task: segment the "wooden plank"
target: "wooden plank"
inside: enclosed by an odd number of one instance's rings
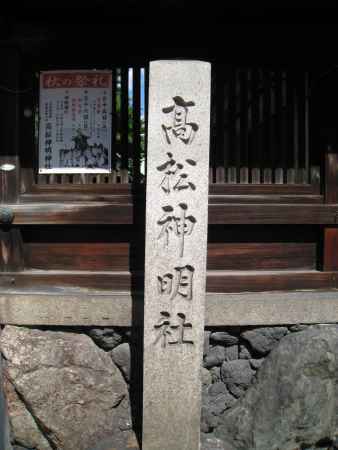
[[[132,204],[125,204],[102,202],[88,202],[63,204],[59,203],[39,203],[31,204],[11,205],[15,214],[14,224],[18,225],[29,224],[111,224],[131,224],[133,219],[132,208]]]
[[[323,197],[319,195],[285,195],[279,194],[281,195],[269,194],[265,195],[261,194],[250,195],[246,194],[237,194],[233,195],[227,195],[223,196],[217,195],[213,196],[209,196],[209,204],[223,204],[227,203],[236,204],[241,204],[245,203],[250,204],[314,204],[319,204],[323,203]]]
[[[64,294],[78,290],[85,293],[89,289],[97,291],[112,291],[125,292],[133,290],[134,292],[143,290],[143,273],[139,271],[131,273],[127,271],[111,272],[65,271],[27,271],[21,272],[0,273],[0,284],[2,290],[15,289],[24,289],[28,292],[40,290]],[[304,271],[299,270],[287,271],[228,271],[216,270],[207,272],[207,292],[253,292],[276,291],[289,291],[303,289],[330,289],[338,287],[338,272]]]
[[[306,224],[336,224],[337,209],[336,205],[310,204],[253,204],[209,203],[209,224],[216,224]],[[15,213],[14,224],[18,225],[33,224],[133,224],[133,204],[123,204],[104,202],[83,202],[66,204],[54,203],[45,203],[9,205]]]
[[[118,271],[128,271],[131,263],[140,268],[143,261],[131,261],[130,249],[132,237],[129,242],[29,242],[24,244],[25,264],[28,269],[53,270]],[[316,243],[268,243],[264,242],[258,243],[232,243],[214,242],[208,244],[208,255],[207,266],[209,270],[275,270],[296,269],[308,270],[315,269],[316,263]]]
[[[25,258],[26,266],[30,268],[48,270],[129,270],[129,243],[120,242],[122,243],[110,242],[52,242],[48,243],[44,242],[36,243],[25,243]]]
[[[280,205],[272,204],[209,204],[209,223],[214,224],[238,224],[242,223],[251,224],[325,224],[331,224],[335,222],[337,208],[333,205],[329,207],[325,205],[316,205],[278,204]]]
[[[80,293],[86,292],[86,290],[91,289],[101,292],[108,291],[129,292],[137,287],[141,292],[143,289],[143,275],[139,272],[120,271],[110,272],[99,271],[95,272],[91,271],[37,270],[27,270],[23,272],[0,273],[0,283],[1,289],[6,289],[10,288],[19,289],[24,289],[28,291],[45,290],[49,292],[69,293],[76,290]]]
[[[300,289],[322,289],[337,288],[336,274],[333,272],[322,272],[310,271],[306,272],[298,271],[283,271],[279,272],[275,271],[240,271],[236,272],[228,271],[209,271],[207,278],[207,292],[241,292],[248,291],[252,292],[275,291],[288,291]]]
[[[219,242],[215,243],[209,243],[208,250],[207,266],[208,270],[287,270],[285,269],[311,270],[316,268],[316,243],[251,243],[226,243]]]
[[[128,293],[87,294],[53,293],[0,293],[0,324],[22,325],[109,326],[127,327],[141,325],[143,306],[142,297],[132,296]],[[305,323],[338,323],[338,291],[280,292],[225,294],[206,294],[206,326],[279,325]]]
[[[333,271],[338,270],[338,228],[324,228],[324,240],[323,245],[324,249],[323,256],[323,267],[324,271]]]
[[[230,186],[227,184],[209,185],[209,195],[221,195],[219,196],[228,195],[266,195],[270,194],[279,195],[313,195],[318,194],[317,188],[310,185],[296,185],[290,186],[286,184],[284,185],[266,185],[262,184],[254,185],[241,185],[241,184]]]

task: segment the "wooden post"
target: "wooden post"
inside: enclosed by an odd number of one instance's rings
[[[18,50],[11,48],[0,49],[0,58],[3,63],[0,73],[0,155],[0,190],[1,194],[0,199],[1,203],[17,203],[19,192],[19,159],[18,154],[19,132],[19,80],[20,60]]]
[[[328,150],[325,155],[325,202],[329,204],[337,204],[337,211],[333,219],[338,226],[338,152],[333,151],[332,147],[328,147]],[[324,244],[323,259],[323,267],[324,271],[338,271],[338,229],[336,225],[332,227],[326,227],[324,230],[323,246]]]
[[[1,61],[5,62],[0,72],[0,155],[0,272],[15,271],[19,271],[23,269],[23,254],[21,234],[19,229],[11,226],[14,218],[11,208],[6,205],[18,202],[20,185],[19,143],[19,79],[20,59],[18,50],[11,48],[0,49]]]

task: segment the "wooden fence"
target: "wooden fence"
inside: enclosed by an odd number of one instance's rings
[[[310,101],[309,88],[311,75],[308,71],[282,68],[242,67],[230,67],[216,64],[213,68],[212,91],[212,118],[210,168],[210,184],[278,185],[285,184],[312,184],[319,185],[320,170],[317,164],[312,164],[310,141],[311,124],[310,119]],[[128,184],[132,182],[140,183],[144,182],[145,164],[145,149],[147,90],[147,67],[125,67],[113,68],[112,151],[112,169],[110,174],[38,175],[35,180],[39,184]]]

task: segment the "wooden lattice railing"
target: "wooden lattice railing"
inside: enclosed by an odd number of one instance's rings
[[[309,94],[310,74],[303,70],[278,68],[242,67],[213,66],[210,172],[209,176],[210,184],[242,184],[249,185],[314,184],[319,185],[320,173],[317,159],[312,156],[313,152],[310,143],[310,107]],[[36,184],[128,184],[132,182],[143,183],[145,168],[145,143],[147,92],[147,68],[139,67],[121,67],[113,69],[112,156],[112,169],[110,174],[36,175]]]

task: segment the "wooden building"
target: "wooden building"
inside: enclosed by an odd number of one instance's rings
[[[188,57],[212,62],[212,130],[211,134],[207,298],[207,325],[338,321],[337,300],[333,294],[338,285],[338,166],[337,127],[338,74],[334,50],[337,22],[337,8],[332,6],[301,8],[285,4],[267,8],[264,4],[247,7],[230,1],[226,6],[199,7],[193,2],[164,1],[155,7],[132,1],[110,7],[110,2],[96,0],[87,7],[76,1],[58,1],[56,5],[36,2],[31,6],[11,7],[0,19],[0,166],[0,220],[0,323],[128,326],[139,321],[142,315],[142,278],[144,259],[144,179],[142,165],[145,157],[143,117],[146,122],[147,74],[149,60]],[[45,70],[94,68],[113,70],[113,166],[110,175],[39,175],[37,151],[39,72]],[[132,73],[132,108],[127,107]],[[6,163],[16,167],[7,172]]]

